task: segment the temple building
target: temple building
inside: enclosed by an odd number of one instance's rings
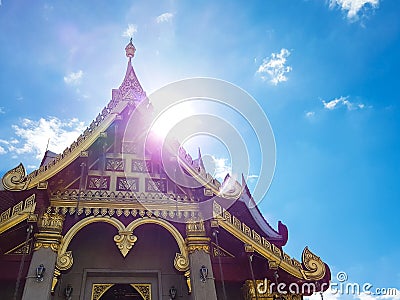
[[[329,267],[306,246],[300,259],[291,258],[283,249],[288,239],[288,228],[279,221],[277,229],[272,228],[256,206],[251,205],[254,201],[245,180],[238,182],[228,175],[222,183],[207,173],[200,152],[197,158],[192,158],[178,142],[172,142],[163,154],[157,141],[143,137],[154,109],[139,82],[132,65],[135,49],[131,41],[125,48],[128,64],[126,73],[120,88],[112,90],[112,98],[91,124],[69,147],[59,154],[47,151],[38,169],[28,174],[22,164],[7,172],[2,179],[3,189],[0,193],[0,299],[77,299],[86,300],[139,299],[252,300],[270,299],[301,300],[304,295],[327,290],[331,276]],[[179,170],[186,184],[166,170]]]

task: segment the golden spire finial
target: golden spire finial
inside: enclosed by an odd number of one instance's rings
[[[134,56],[136,49],[133,44],[132,42],[132,38],[131,36],[129,44],[125,47],[126,55],[126,56],[130,58],[134,57]]]

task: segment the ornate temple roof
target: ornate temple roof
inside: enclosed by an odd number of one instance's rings
[[[132,64],[132,60],[136,51],[131,39],[125,49],[128,60],[126,72],[122,83],[119,88],[112,90],[112,99],[102,111],[83,133],[67,148],[60,155],[47,150],[38,169],[26,174],[24,166],[22,164],[6,173],[2,178],[2,182],[6,190],[14,191],[27,190],[44,185],[44,183],[70,164],[81,155],[82,152],[86,151],[115,120],[118,115],[129,105],[137,105],[146,99],[146,95],[137,77]],[[228,175],[221,184],[217,179],[211,177],[205,169],[201,154],[200,147],[198,153],[198,158],[194,159],[182,148],[179,149],[179,163],[183,167],[201,183],[205,184],[209,188],[217,195],[239,201],[232,206],[231,210],[243,215],[244,218],[251,219],[252,226],[265,233],[267,237],[276,242],[281,246],[285,244],[287,240],[287,227],[280,223],[278,231],[274,230],[263,217],[258,208],[254,205],[251,194],[243,179],[242,185]]]
[[[29,210],[37,204],[29,198],[31,194],[50,190],[47,196],[40,196],[40,205],[44,208],[49,206],[50,197],[58,204],[54,206],[61,209],[63,214],[75,213],[75,207],[60,206],[66,198],[78,201],[91,201],[94,197],[102,200],[106,199],[108,204],[114,201],[118,204],[114,207],[101,207],[101,203],[94,203],[99,206],[81,208],[80,214],[99,216],[117,216],[141,213],[145,216],[145,211],[133,206],[128,199],[145,200],[151,202],[151,207],[155,210],[147,209],[146,216],[163,216],[162,207],[169,199],[194,206],[198,204],[193,195],[185,195],[154,193],[145,194],[132,192],[96,191],[77,189],[78,179],[83,174],[79,173],[81,162],[88,157],[88,149],[94,148],[99,145],[101,140],[107,138],[107,132],[115,132],[115,139],[118,135],[115,123],[119,124],[118,130],[122,131],[127,116],[144,102],[145,109],[139,113],[151,113],[147,97],[135,73],[132,62],[136,50],[131,40],[125,49],[128,62],[125,76],[119,88],[112,90],[112,98],[109,102],[81,135],[59,155],[47,150],[39,168],[27,174],[22,164],[9,171],[3,176],[2,181],[5,191],[0,191],[0,214],[10,211],[9,217],[13,217],[13,208],[22,201],[22,210]],[[266,258],[279,264],[288,272],[298,278],[306,280],[319,280],[328,276],[329,271],[318,257],[313,254],[306,248],[303,254],[303,261],[304,269],[301,263],[289,257],[282,249],[288,239],[288,231],[286,226],[279,221],[277,231],[266,221],[256,204],[244,179],[240,183],[229,175],[221,182],[209,174],[205,168],[200,149],[198,153],[198,157],[194,159],[178,143],[174,149],[177,153],[175,162],[201,186],[200,193],[203,198],[208,200],[215,198],[210,208],[214,217],[221,225],[228,232],[240,237],[241,241],[253,247]],[[50,181],[55,186],[64,181],[64,174],[72,174],[76,180],[61,191],[47,189]],[[308,264],[313,260],[318,261],[321,268],[313,271]],[[95,154],[100,157],[91,164],[101,164],[100,150]],[[107,147],[102,143],[103,150]],[[14,210],[18,213],[19,206]]]

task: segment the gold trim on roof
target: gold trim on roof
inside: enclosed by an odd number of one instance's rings
[[[262,237],[255,231],[250,229],[246,224],[241,222],[227,211],[214,200],[213,207],[213,216],[218,222],[219,226],[223,228],[230,233],[243,242],[253,247],[253,249],[266,258],[275,265],[292,275],[298,278],[308,280],[320,280],[325,276],[326,270],[325,265],[321,259],[313,253],[306,247],[303,251],[302,260],[305,270],[297,260],[291,258],[279,248],[272,244],[266,239]]]
[[[81,152],[89,148],[97,139],[111,124],[114,120],[130,102],[122,100],[120,101],[110,101],[109,103],[83,133],[79,136],[77,140],[72,143],[71,146],[66,148],[63,153],[58,155],[47,164],[42,166],[38,169],[27,175],[22,164],[7,172],[2,179],[3,184],[6,190],[15,191],[19,191],[29,189],[37,186],[46,181],[70,164],[78,157],[81,155]]]
[[[198,205],[196,204],[169,204],[159,203],[145,204],[145,208],[142,203],[130,203],[128,202],[124,203],[92,202],[79,202],[75,201],[71,202],[57,202],[51,202],[52,206],[48,208],[48,212],[52,211],[66,215],[73,215],[73,214],[89,216],[89,215],[96,216],[115,216],[119,217],[122,216],[127,217],[131,216],[136,217],[138,216],[143,217],[154,217],[167,219],[188,219],[199,216]]]

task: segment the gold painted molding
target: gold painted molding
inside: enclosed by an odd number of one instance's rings
[[[320,280],[325,276],[326,270],[325,265],[321,259],[310,251],[307,246],[303,251],[302,260],[305,270],[297,260],[291,258],[279,248],[272,244],[266,239],[253,230],[233,216],[214,200],[213,209],[213,217],[217,220],[218,225],[246,244],[250,246],[261,255],[268,259],[269,263],[277,266],[292,275],[298,278],[308,280]]]
[[[134,220],[127,226],[127,230],[132,231],[138,227],[144,224],[155,224],[160,226],[167,230],[174,238],[178,245],[180,252],[176,254],[174,261],[174,267],[179,271],[183,272],[189,269],[189,265],[188,252],[183,238],[179,231],[169,222],[165,220],[157,218],[149,218],[145,217],[143,218]]]
[[[69,245],[72,240],[79,231],[86,226],[93,223],[102,222],[110,224],[114,226],[118,230],[118,234],[113,238],[124,257],[125,257],[133,245],[137,238],[133,235],[133,231],[138,227],[145,224],[155,224],[160,226],[167,230],[174,238],[178,245],[180,253],[176,253],[174,260],[174,265],[177,270],[182,272],[188,270],[189,266],[188,252],[183,238],[179,231],[170,223],[167,221],[162,219],[145,217],[134,220],[129,225],[125,227],[123,223],[116,218],[105,216],[90,216],[81,220],[72,226],[65,235],[61,242],[58,253],[57,268],[61,270],[67,270],[72,266],[73,260],[72,251],[67,251]]]
[[[119,216],[123,215],[127,217],[131,215],[134,217],[141,214],[149,217],[170,218],[182,218],[187,219],[198,216],[199,207],[198,203],[184,203],[180,202],[172,204],[170,201],[165,203],[156,199],[149,201],[144,200],[136,201],[132,200],[131,202],[114,201],[110,202],[110,200],[104,201],[82,201],[78,203],[77,201],[51,201],[51,205],[52,211],[56,211],[65,215],[77,213],[78,215],[85,214],[86,216],[90,215],[97,216],[111,216],[115,215]]]
[[[36,207],[35,194],[32,194],[31,196],[15,205],[11,209],[11,207],[5,211],[1,213],[0,218],[0,234],[6,231],[25,220],[29,218],[34,212]]]
[[[91,298],[92,300],[96,300],[100,299],[103,294],[110,288],[115,284],[93,284],[92,287],[92,293]]]

